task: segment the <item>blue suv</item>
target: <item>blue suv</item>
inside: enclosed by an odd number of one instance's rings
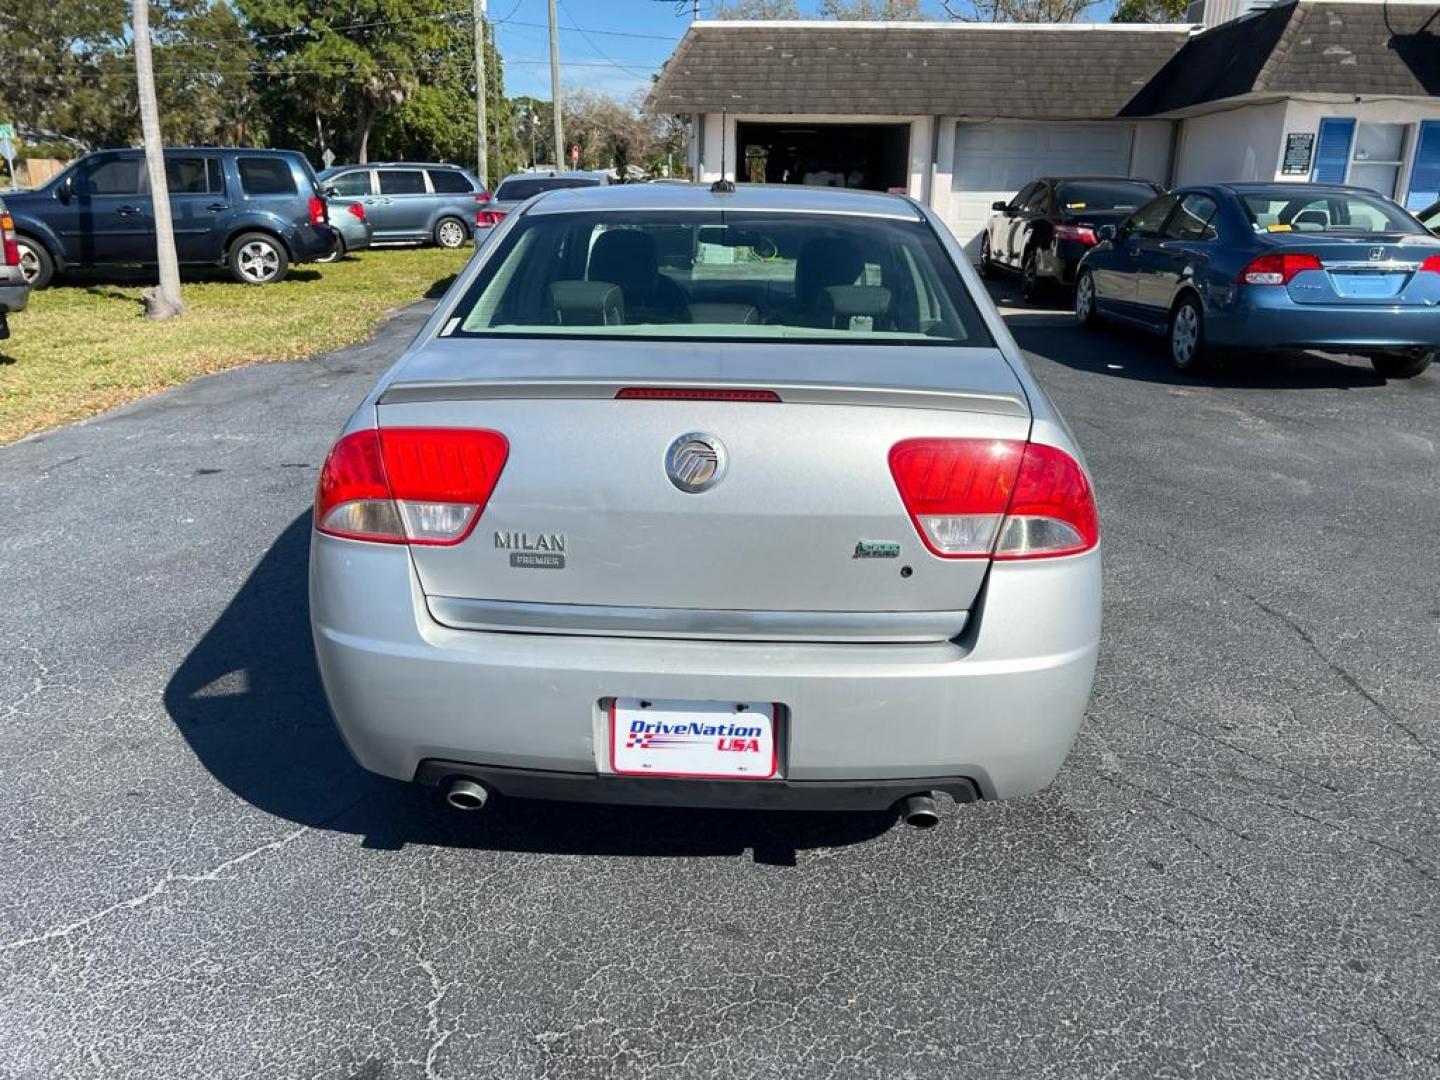
[[[322,259],[335,247],[335,234],[327,223],[327,209],[314,171],[302,153],[282,150],[197,147],[165,149],[165,163],[177,253],[181,264],[226,266],[236,282],[266,285],[283,280],[291,264]],[[7,200],[14,222],[22,269],[32,287],[41,288],[66,269],[101,265],[154,263],[156,249],[154,209],[142,150],[102,150],[82,157],[48,184],[36,190],[9,194]]]

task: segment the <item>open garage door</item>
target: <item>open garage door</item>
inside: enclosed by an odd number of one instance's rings
[[[959,240],[972,255],[978,254],[979,240],[994,201],[1012,198],[1025,184],[1041,176],[1075,174],[1128,176],[1133,126],[1125,123],[1025,122],[958,123],[948,222]]]
[[[736,180],[741,181],[846,187],[880,191],[908,189],[910,124],[780,123],[737,123],[738,146]]]

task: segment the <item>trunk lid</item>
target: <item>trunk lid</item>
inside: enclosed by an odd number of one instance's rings
[[[889,471],[888,450],[901,439],[927,436],[1026,439],[1031,421],[1023,390],[1000,354],[992,349],[684,343],[686,379],[674,379],[676,342],[474,342],[438,340],[406,364],[380,398],[380,426],[480,427],[501,431],[511,443],[507,464],[474,533],[455,547],[411,547],[415,565],[435,618],[453,625],[579,632],[653,633],[674,636],[840,640],[938,640],[957,634],[989,566],[986,559],[943,559],[929,554],[916,532]],[[672,478],[667,455],[691,434],[716,449],[720,476],[707,490],[687,491]],[[782,402],[616,399],[619,389],[655,386],[756,388],[776,391]],[[882,616],[846,622],[843,613]]]
[[[1301,271],[1286,285],[1291,299],[1299,304],[1406,306],[1431,306],[1440,301],[1440,274],[1419,272],[1420,265],[1429,256],[1440,254],[1440,242],[1424,235],[1366,234],[1351,236],[1299,232],[1269,235],[1266,239],[1279,252],[1313,254],[1319,258],[1323,269]]]

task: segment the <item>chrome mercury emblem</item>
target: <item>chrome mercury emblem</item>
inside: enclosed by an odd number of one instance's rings
[[[699,493],[714,487],[724,477],[728,462],[727,454],[723,444],[715,436],[699,432],[692,432],[680,436],[671,443],[665,455],[666,472],[669,479],[679,490],[689,493]]]

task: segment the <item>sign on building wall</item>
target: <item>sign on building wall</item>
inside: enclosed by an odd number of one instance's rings
[[[1309,175],[1315,140],[1314,133],[1306,133],[1290,133],[1286,135],[1285,149],[1282,166],[1282,175]]]

